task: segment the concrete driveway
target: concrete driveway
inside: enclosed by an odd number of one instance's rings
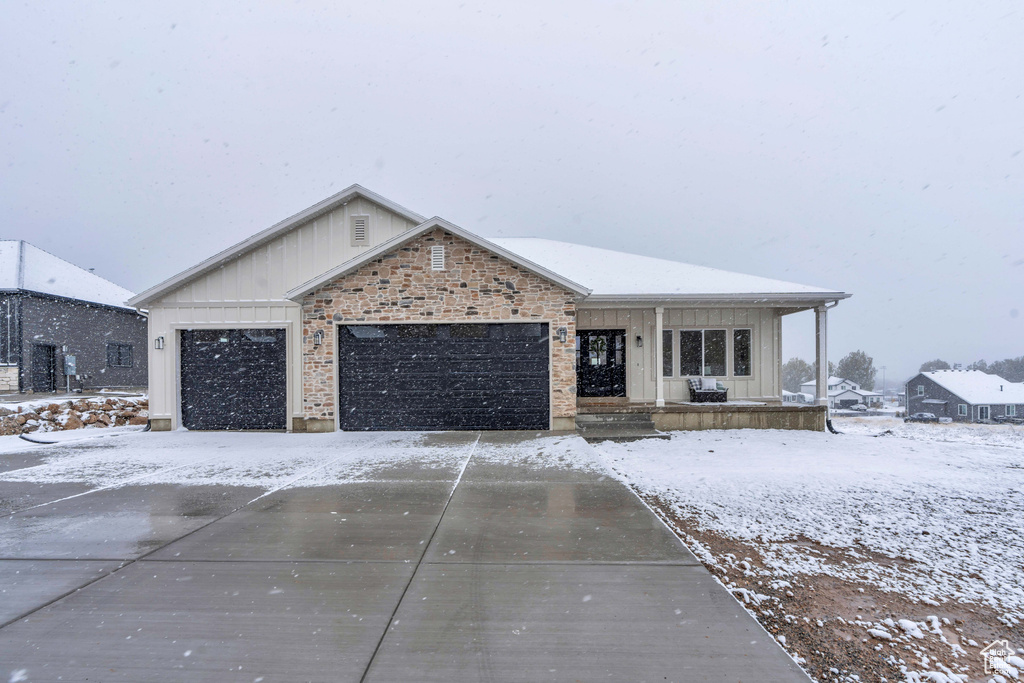
[[[37,681],[594,681],[807,681],[806,676],[629,489],[586,464],[589,446],[579,438],[510,433],[276,435],[172,433],[138,434],[0,454],[0,629],[0,680]],[[157,464],[132,470],[135,457],[149,457]],[[107,479],[89,472],[107,466],[112,472]],[[264,456],[288,463],[271,468]]]

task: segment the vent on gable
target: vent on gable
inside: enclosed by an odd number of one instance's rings
[[[369,215],[351,215],[351,246],[360,246],[369,245]]]
[[[432,270],[444,270],[445,266],[445,250],[443,245],[431,246],[431,266]]]

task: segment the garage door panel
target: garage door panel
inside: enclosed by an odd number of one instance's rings
[[[284,329],[226,329],[222,330],[184,330],[181,334],[181,374],[182,424],[189,429],[208,430],[253,429],[286,429],[286,337]]]
[[[339,326],[339,413],[342,430],[408,429],[417,430],[460,429],[547,429],[549,420],[549,371],[548,328],[546,324],[484,323],[374,326]]]

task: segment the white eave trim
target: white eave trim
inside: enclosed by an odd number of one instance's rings
[[[423,216],[397,204],[357,184],[349,187],[225,250],[149,289],[135,296],[127,302],[130,306],[137,307],[148,303],[160,296],[250,250],[267,242],[299,225],[315,218],[357,197],[361,197],[390,211],[415,224],[419,224],[426,220]]]
[[[530,261],[479,236],[438,217],[434,217],[423,222],[415,228],[393,238],[326,272],[287,292],[285,298],[298,302],[304,297],[324,285],[363,266],[367,263],[434,229],[439,228],[464,239],[483,249],[503,258],[525,270],[550,281],[582,297],[588,296],[591,290]]]
[[[627,304],[650,306],[664,304],[715,304],[730,303],[759,304],[775,306],[798,305],[806,306],[836,302],[853,296],[843,292],[800,292],[798,293],[732,293],[654,294],[598,294],[589,296],[584,302],[584,306]]]

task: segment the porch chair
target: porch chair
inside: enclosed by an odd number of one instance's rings
[[[727,388],[715,379],[703,377],[705,378],[688,378],[691,402],[696,403],[723,403],[727,401]]]

